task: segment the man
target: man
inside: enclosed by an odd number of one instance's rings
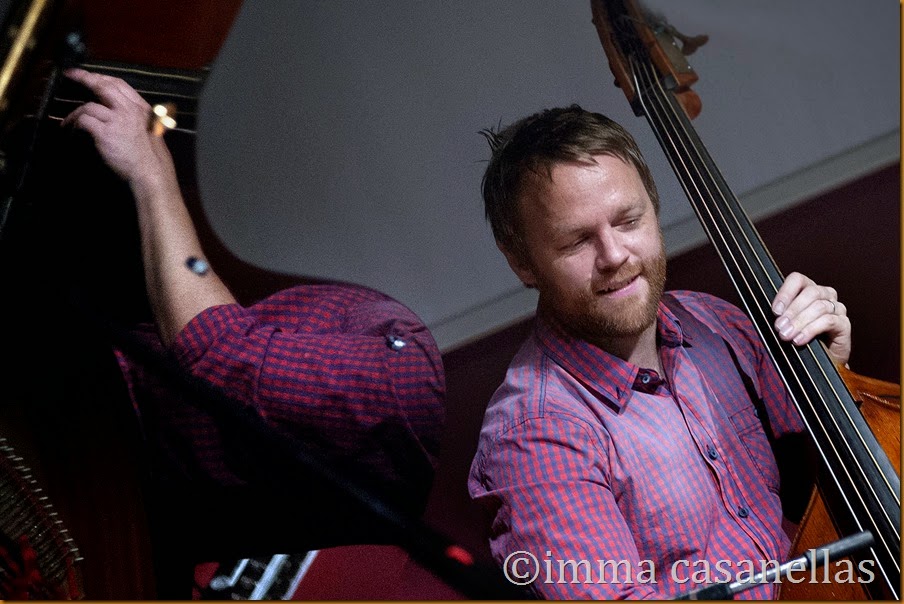
[[[498,246],[521,281],[540,292],[535,330],[511,363],[505,379],[488,406],[469,480],[470,493],[492,516],[491,549],[511,581],[529,585],[542,597],[578,599],[667,598],[692,589],[696,582],[733,579],[760,561],[784,561],[790,542],[783,529],[777,465],[762,423],[768,421],[775,438],[801,431],[803,426],[751,323],[739,309],[704,293],[664,292],[666,258],[658,218],[659,202],[653,179],[632,137],[620,126],[602,115],[572,107],[542,111],[488,136],[493,152],[482,183],[487,214]],[[785,280],[772,305],[780,338],[801,346],[819,335],[826,339],[831,357],[840,364],[849,360],[851,327],[835,291],[794,273]],[[771,598],[772,584],[745,591],[743,597]]]
[[[154,133],[151,108],[137,92],[120,79],[71,68],[65,75],[91,90],[98,99],[74,110],[62,123],[89,133],[105,163],[128,184],[136,202],[147,293],[157,326],[147,339],[174,359],[184,371],[248,406],[271,427],[294,438],[299,451],[321,460],[358,487],[363,486],[407,512],[419,513],[426,503],[436,459],[444,415],[444,381],[440,355],[428,330],[410,310],[379,292],[350,285],[324,284],[293,287],[245,309],[208,264],[182,197],[170,154],[161,136]],[[299,467],[282,449],[260,450],[261,435],[237,422],[214,403],[201,404],[191,392],[176,392],[124,350],[118,357],[148,434],[158,448],[164,482],[176,492],[159,524],[171,532],[169,517],[194,506],[197,516],[211,526],[206,533],[199,529],[195,541],[239,542],[239,535],[266,540],[274,547],[303,548],[330,545],[322,540],[356,541],[368,538],[354,532],[365,524],[336,497],[328,498],[323,483],[309,490],[306,507],[295,497],[280,503],[281,488],[271,464],[285,463],[282,483],[297,498]],[[268,551],[259,544],[242,553],[240,545],[226,556]],[[223,486],[238,503],[228,508]],[[306,544],[296,540],[300,532],[309,538]],[[202,494],[185,496],[184,487]]]

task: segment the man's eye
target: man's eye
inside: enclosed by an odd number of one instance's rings
[[[588,241],[589,237],[581,237],[559,248],[564,251],[573,250],[579,247]]]

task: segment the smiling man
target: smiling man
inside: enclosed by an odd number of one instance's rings
[[[491,514],[491,549],[511,581],[529,585],[541,597],[580,599],[667,598],[689,590],[697,583],[726,578],[691,573],[698,568],[743,569],[785,559],[790,543],[782,527],[779,476],[770,441],[802,430],[802,424],[751,323],[739,309],[710,295],[685,291],[664,293],[666,257],[658,220],[659,202],[652,176],[633,139],[621,126],[601,115],[573,106],[539,112],[497,132],[486,132],[493,153],[482,183],[486,212],[499,247],[522,282],[540,292],[535,330],[515,357],[502,384],[489,403],[469,481],[471,496]],[[850,352],[850,323],[835,291],[794,272],[785,281],[774,300],[775,326],[782,339],[802,345],[821,335],[835,362],[846,363]],[[770,598],[773,584],[745,591],[743,597]],[[627,572],[605,572],[614,565]]]

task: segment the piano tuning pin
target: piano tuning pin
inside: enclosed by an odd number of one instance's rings
[[[64,41],[63,62],[64,66],[76,66],[79,62],[83,61],[87,53],[87,47],[80,31],[71,31],[65,36]]]

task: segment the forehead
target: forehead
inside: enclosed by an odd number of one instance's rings
[[[552,168],[526,173],[520,196],[520,213],[523,219],[542,219],[546,221],[566,221],[577,214],[593,211],[625,211],[651,202],[635,166],[611,155],[595,155],[592,162],[563,162],[554,164]]]

